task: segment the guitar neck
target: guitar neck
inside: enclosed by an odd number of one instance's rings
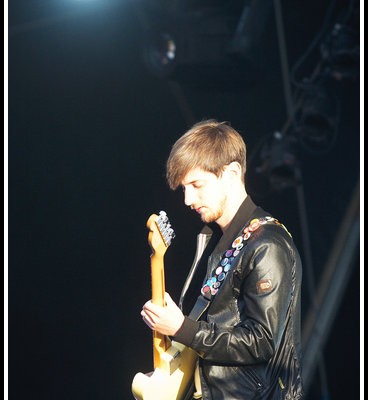
[[[151,273],[152,295],[152,302],[157,305],[164,306],[165,283],[164,270],[163,257],[153,253],[151,257]]]
[[[164,211],[160,211],[159,215],[152,214],[149,218],[146,225],[149,230],[148,241],[152,250],[151,259],[151,271],[152,293],[152,301],[153,303],[162,307],[166,305],[164,300],[165,290],[164,265],[163,260],[166,250],[170,244],[175,235],[167,216]],[[171,344],[170,339],[166,336],[154,331],[153,336],[154,367],[157,368],[162,364],[161,354],[167,351]]]
[[[163,257],[153,253],[151,256],[151,271],[152,293],[152,301],[153,303],[162,307],[165,305],[164,295],[165,293],[165,283],[164,270]],[[153,354],[154,368],[160,367],[161,361],[161,354],[167,350],[170,346],[170,341],[167,336],[154,331],[153,334]]]

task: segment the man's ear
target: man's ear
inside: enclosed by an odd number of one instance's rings
[[[224,173],[229,174],[229,177],[236,177],[240,179],[241,179],[242,173],[242,168],[239,162],[235,161],[232,162],[224,167]]]

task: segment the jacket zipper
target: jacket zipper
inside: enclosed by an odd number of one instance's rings
[[[256,386],[257,390],[257,391],[261,391],[263,389],[263,385],[261,381],[259,379],[257,375],[250,369],[249,372],[250,376],[251,374],[252,379]]]

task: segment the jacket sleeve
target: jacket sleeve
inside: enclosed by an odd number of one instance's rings
[[[239,296],[235,302],[233,297],[226,305],[226,299],[217,297],[211,307],[216,307],[219,312],[214,312],[214,318],[210,312],[206,321],[193,321],[187,318],[175,337],[176,340],[194,349],[202,357],[208,361],[235,365],[239,364],[253,364],[269,360],[274,354],[283,333],[293,293],[295,268],[295,259],[293,251],[282,236],[278,235],[267,241],[263,240],[261,245],[241,260],[241,268],[237,267],[228,278],[236,279],[237,271],[245,271]],[[233,314],[232,319],[226,316],[226,310]]]

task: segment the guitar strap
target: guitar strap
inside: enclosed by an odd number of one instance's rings
[[[198,296],[197,300],[190,313],[188,318],[198,321],[208,308],[212,300],[205,298],[202,294]],[[197,359],[194,374],[194,383],[195,391],[192,395],[192,398],[198,400],[202,399],[202,394],[200,381],[199,366]]]
[[[204,297],[205,296],[199,295],[188,317],[193,320],[194,320],[198,321],[204,313],[208,308],[212,300]]]

